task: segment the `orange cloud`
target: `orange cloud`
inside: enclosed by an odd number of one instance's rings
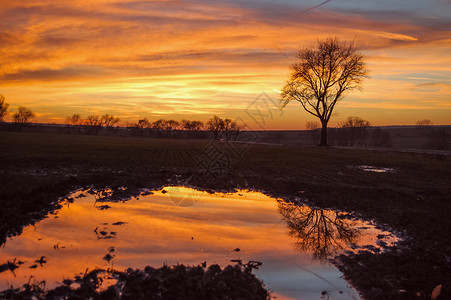
[[[367,7],[351,8],[333,1],[318,5],[325,1],[312,2],[310,6],[284,1],[262,3],[257,1],[139,1],[100,1],[74,0],[57,3],[50,1],[27,0],[19,3],[0,3],[0,17],[2,21],[0,32],[0,90],[12,107],[25,104],[40,114],[39,121],[55,120],[77,112],[84,114],[111,113],[131,121],[141,116],[162,117],[166,114],[177,117],[206,119],[213,114],[232,117],[242,110],[264,90],[277,100],[278,94],[272,90],[279,90],[289,74],[288,66],[294,62],[294,55],[299,47],[311,45],[319,38],[334,36],[344,39],[354,39],[365,55],[372,77],[364,83],[364,94],[349,95],[349,105],[356,107],[385,107],[389,109],[401,109],[406,106],[389,105],[396,99],[410,99],[412,107],[448,107],[451,92],[446,82],[450,77],[451,61],[448,54],[451,49],[451,34],[448,21],[439,8],[422,16],[396,6],[390,11],[383,7]],[[282,124],[292,129],[304,126],[289,118],[271,126],[279,128]],[[415,119],[402,121],[415,123]]]

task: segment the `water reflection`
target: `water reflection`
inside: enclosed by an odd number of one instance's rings
[[[283,217],[289,229],[289,234],[296,239],[295,244],[299,251],[304,252],[312,252],[314,259],[324,259],[336,255],[337,251],[343,249],[351,243],[355,243],[359,235],[359,231],[355,226],[355,222],[346,219],[337,212],[329,210],[319,209],[315,209],[305,206],[294,205],[280,200],[278,206],[280,213]]]
[[[361,166],[357,166],[357,168],[363,171],[369,172],[382,173],[387,173],[394,172],[394,168],[382,167],[378,167],[366,165],[359,165]]]
[[[163,190],[150,192],[125,202],[103,202],[111,198],[110,192],[79,191],[69,196],[61,209],[44,220],[24,229],[22,235],[10,238],[0,250],[0,281],[0,291],[10,286],[19,287],[30,280],[30,276],[39,281],[46,280],[47,286],[52,287],[66,279],[97,267],[123,270],[129,267],[142,268],[147,265],[159,267],[165,263],[170,265],[179,263],[195,265],[205,261],[209,264],[216,263],[224,266],[236,261],[258,261],[264,263],[256,273],[279,299],[317,299],[323,290],[334,299],[349,299],[357,295],[341,277],[341,273],[332,265],[312,261],[311,257],[323,257],[330,253],[331,245],[349,242],[376,244],[377,236],[382,233],[366,223],[349,223],[325,211],[321,212],[297,207],[256,192],[244,191],[210,194],[183,187],[167,187]],[[185,195],[194,193],[197,199],[194,206],[176,206],[174,199],[185,199]],[[368,227],[358,235],[352,225]],[[298,250],[303,249],[303,254],[293,248],[293,239],[298,245]],[[293,234],[287,236],[287,224]],[[321,237],[322,244],[314,244]]]

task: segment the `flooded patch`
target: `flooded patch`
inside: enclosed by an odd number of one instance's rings
[[[355,167],[363,171],[370,172],[383,173],[394,172],[394,168],[383,167],[379,167],[366,165],[362,165]]]
[[[46,282],[46,286],[50,288],[96,268],[123,270],[127,268],[142,268],[148,265],[155,267],[180,263],[187,265],[197,265],[203,262],[224,266],[236,263],[254,261],[262,264],[255,273],[278,299],[317,299],[322,295],[331,299],[358,299],[358,293],[347,285],[341,274],[327,259],[345,251],[357,251],[363,248],[376,252],[381,251],[383,246],[394,242],[395,238],[389,233],[378,230],[371,224],[350,218],[347,214],[326,210],[313,209],[307,206],[299,206],[255,192],[242,190],[235,193],[220,193],[210,194],[185,187],[167,187],[160,191],[148,191],[128,201],[107,201],[111,194],[110,189],[101,192],[79,191],[67,197],[61,209],[35,225],[26,227],[21,235],[8,239],[0,250],[0,291],[11,286],[19,287],[31,280]]]

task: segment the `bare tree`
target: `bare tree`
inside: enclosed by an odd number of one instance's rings
[[[163,119],[159,119],[157,120],[152,123],[152,127],[157,130],[161,131],[165,130],[167,122],[167,120]]]
[[[419,127],[429,126],[433,125],[433,122],[431,120],[427,119],[422,119],[424,120],[418,120],[416,124]]]
[[[356,48],[353,42],[341,42],[334,38],[318,41],[316,45],[309,48],[304,48],[300,50],[297,56],[298,62],[290,66],[292,71],[291,76],[282,90],[281,97],[282,105],[285,106],[292,100],[299,101],[305,110],[319,119],[322,125],[321,138],[320,146],[327,146],[327,125],[331,117],[336,103],[342,99],[347,91],[360,88],[363,78],[367,76],[368,71],[363,61],[363,56],[357,52]]]
[[[0,122],[3,122],[8,113],[8,110],[9,104],[5,102],[5,98],[1,93],[0,96]]]
[[[150,128],[151,128],[151,124],[148,120],[147,118],[142,118],[144,119],[139,119],[137,123],[136,122],[135,127],[143,129]]]
[[[314,121],[307,121],[305,125],[307,130],[313,131],[319,128],[320,128],[320,124],[318,122]]]
[[[237,141],[240,135],[244,133],[246,128],[246,126],[245,125],[241,125],[234,121],[231,126],[229,133],[230,133],[230,139],[234,141]]]
[[[98,115],[89,115],[86,120],[84,120],[83,124],[86,130],[86,133],[89,134],[97,135],[100,130],[101,130],[102,126],[102,122]]]
[[[35,116],[35,114],[30,110],[25,107],[19,106],[18,110],[17,112],[13,114],[13,119],[14,123],[21,126],[22,126],[32,122],[31,121]]]
[[[173,132],[171,131],[176,130],[178,129],[180,125],[178,121],[174,120],[168,120],[166,124],[166,126],[165,130],[169,131],[167,132]]]
[[[226,141],[228,142],[230,139],[231,135],[231,131],[237,126],[236,122],[235,122],[228,118],[225,118],[223,121],[223,130],[225,137]]]
[[[120,121],[120,119],[116,117],[115,117],[112,115],[106,114],[102,116],[100,120],[101,124],[105,129],[105,134],[109,134],[114,126],[115,125]]]
[[[214,117],[208,120],[206,124],[208,130],[212,131],[214,135],[214,139],[217,140],[221,131],[223,131],[224,127],[224,120],[217,116],[214,116]]]
[[[359,234],[358,229],[353,229],[353,222],[342,218],[337,212],[328,210],[319,209],[315,209],[305,206],[300,206],[282,201],[278,203],[279,212],[283,217],[290,231],[290,235],[296,239],[296,246],[301,252],[312,251],[315,259],[325,259],[336,254],[338,250],[345,248],[347,244],[355,241]]]
[[[130,131],[135,135],[139,135],[144,136],[146,131],[147,131],[152,127],[151,121],[150,123],[147,118],[142,118],[144,119],[139,119],[137,123],[131,124],[128,125]]]
[[[194,121],[186,120],[185,119],[181,121],[181,127],[186,130],[193,131],[198,131],[202,130],[203,126],[204,126],[203,122],[195,120]]]
[[[74,114],[71,116],[66,117],[65,123],[73,128],[75,128],[78,133],[80,133],[82,125],[83,125],[83,121],[80,115],[81,114]]]
[[[80,114],[74,114],[71,116],[66,117],[66,119],[65,123],[69,125],[71,125],[78,126],[82,124],[82,120]]]
[[[345,121],[338,124],[340,128],[342,128],[341,144],[350,145],[348,146],[353,146],[357,143],[364,145],[368,137],[368,131],[367,129],[371,126],[370,122],[363,119],[359,117],[350,116]]]

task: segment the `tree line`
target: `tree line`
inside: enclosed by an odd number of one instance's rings
[[[184,119],[180,121],[169,119],[158,119],[152,122],[146,118],[142,118],[135,122],[127,122],[124,127],[131,135],[138,136],[171,137],[176,137],[182,134],[200,138],[205,137],[205,132],[211,132],[215,140],[233,141],[237,140],[238,136],[244,132],[244,126],[239,125],[238,123],[228,118],[221,118],[215,115],[204,123],[198,120],[190,120]],[[107,135],[112,133],[117,129],[120,119],[112,115],[106,114],[101,116],[97,115],[91,115],[84,119],[79,114],[75,114],[66,118],[66,124],[77,129],[78,133],[92,134],[95,135],[102,131]]]

